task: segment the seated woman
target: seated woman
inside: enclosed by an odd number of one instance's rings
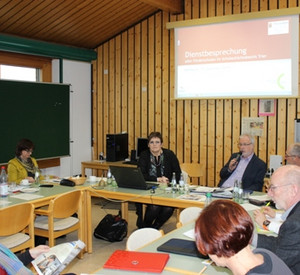
[[[36,258],[43,253],[48,252],[50,248],[48,246],[44,245],[40,245],[34,248],[27,250],[23,253],[18,255],[18,257],[6,247],[4,245],[0,244],[0,273],[1,275],[8,274],[34,274],[25,266],[27,265],[34,259]]]
[[[196,244],[199,251],[204,255],[208,254],[211,259],[219,266],[227,267],[232,271],[234,275],[251,274],[282,274],[289,275],[293,274],[288,267],[280,258],[270,251],[263,249],[256,249],[252,250],[250,246],[254,225],[251,218],[244,208],[237,203],[227,200],[216,200],[204,208],[196,222],[195,229]]]
[[[32,183],[35,181],[35,172],[38,168],[38,165],[36,160],[32,157],[31,158],[32,151],[33,153],[34,146],[33,142],[27,139],[21,139],[18,143],[16,147],[15,158],[11,159],[8,163],[8,181],[11,182],[15,182],[18,184],[24,179],[28,179],[29,182]]]
[[[173,172],[175,172],[176,176],[176,181],[179,182],[181,171],[180,167],[179,162],[175,154],[170,150],[162,148],[163,142],[162,135],[158,132],[151,132],[148,138],[148,144],[149,150],[142,152],[138,161],[138,165],[142,172],[146,181],[156,181],[162,183],[169,184],[172,178]],[[147,205],[146,212],[143,220],[142,204],[136,204],[138,217],[137,224],[138,228],[145,227],[152,227],[158,229],[172,216],[174,209],[173,207],[160,206],[151,204]]]

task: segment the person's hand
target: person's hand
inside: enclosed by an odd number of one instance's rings
[[[266,215],[267,215],[272,218],[275,218],[276,214],[276,211],[270,207],[266,206],[264,207],[262,207],[262,212]]]
[[[231,173],[236,167],[238,163],[237,159],[235,158],[231,160],[229,164],[229,169]]]
[[[169,183],[169,179],[167,177],[161,176],[163,177],[159,177],[157,178],[157,182],[164,183]]]
[[[34,259],[36,258],[43,253],[45,253],[49,251],[50,249],[50,247],[46,245],[41,245],[37,246],[33,248],[29,249],[29,252],[32,258]]]
[[[34,183],[35,181],[36,180],[32,177],[26,177],[26,180],[27,178],[30,183]]]
[[[263,227],[263,223],[266,219],[266,217],[264,213],[260,210],[255,210],[253,213],[254,219],[257,224],[261,227]]]
[[[167,177],[163,176],[161,178],[163,183],[169,183],[169,179]]]

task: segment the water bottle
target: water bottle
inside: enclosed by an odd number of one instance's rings
[[[3,166],[1,167],[0,182],[0,196],[3,197],[4,197],[8,196],[8,192],[7,175],[5,169],[5,167]]]
[[[103,161],[104,160],[104,156],[102,151],[99,155],[99,160]]]
[[[233,195],[233,201],[238,202],[239,200],[239,182],[236,178],[236,180],[234,180]]]
[[[184,188],[184,193],[185,195],[189,195],[190,194],[190,190],[189,185],[188,183],[185,183]]]
[[[175,172],[173,172],[172,179],[171,183],[172,193],[176,193],[177,189],[177,186],[175,185],[177,185]]]
[[[114,176],[112,174],[112,178],[111,185],[113,189],[116,189],[118,186]]]
[[[243,188],[242,183],[243,182],[239,181],[238,188],[238,203],[242,204],[243,202]]]
[[[184,194],[185,188],[185,184],[183,175],[181,172],[179,183],[179,192],[180,194]]]
[[[35,183],[38,184],[39,184],[40,180],[41,170],[40,172],[39,168],[36,167],[35,170]]]
[[[209,191],[208,193],[207,191],[206,196],[205,206],[207,206],[211,203],[212,199],[212,195]]]
[[[107,186],[110,187],[112,182],[112,175],[109,167],[107,174]]]

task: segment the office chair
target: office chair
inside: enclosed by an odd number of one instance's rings
[[[29,203],[24,203],[0,209],[0,219],[2,223],[2,226],[0,226],[0,242],[7,247],[13,252],[16,252],[24,250],[28,248],[32,248],[35,246],[34,241],[34,206]],[[24,232],[28,232],[27,234]]]

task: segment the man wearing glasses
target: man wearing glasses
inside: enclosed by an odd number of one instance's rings
[[[282,209],[285,211],[282,216],[284,221],[279,230],[277,237],[254,233],[253,238],[252,245],[270,250],[283,260],[295,274],[300,274],[300,167],[295,165],[287,165],[276,169],[271,178],[271,184],[268,190],[268,195],[271,197],[275,204],[277,209]]]
[[[258,158],[254,152],[254,138],[248,134],[244,134],[239,137],[239,148],[240,152],[233,153],[229,160],[221,170],[220,173],[220,181],[218,186],[224,188],[234,187],[234,181],[238,180],[242,182],[243,189],[248,190],[258,191],[262,191],[267,166],[265,162]]]
[[[282,217],[282,213],[278,211],[275,211],[273,208],[266,206],[260,209],[253,212],[255,221],[259,226],[264,228],[264,229],[272,231],[278,234],[279,230],[279,229],[282,224],[284,220],[284,214]],[[293,143],[288,146],[285,155],[286,164],[288,165],[291,164],[295,165],[300,166],[300,143]],[[270,188],[268,185],[267,189]]]
[[[300,166],[300,143],[293,143],[295,144],[290,144],[287,149],[286,152],[285,156],[286,164],[293,164],[299,166]]]

